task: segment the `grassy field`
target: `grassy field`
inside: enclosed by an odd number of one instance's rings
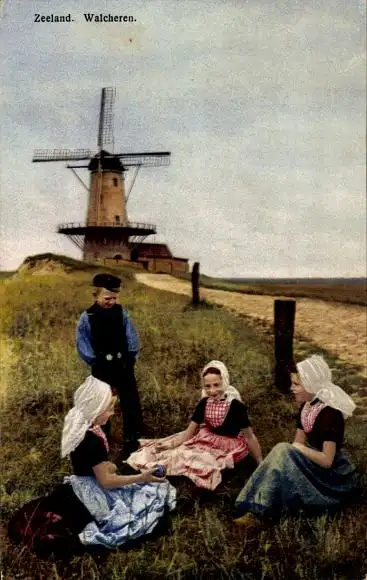
[[[329,301],[363,305],[367,305],[367,288],[365,280],[360,279],[349,281],[345,279],[315,280],[298,279],[285,281],[286,280],[253,280],[244,282],[240,280],[228,280],[202,275],[200,277],[200,283],[202,287],[248,294],[267,295],[300,298],[310,298]],[[189,274],[184,274],[183,278],[189,280],[192,278]]]
[[[151,539],[129,551],[117,550],[105,555],[86,555],[65,563],[53,560],[41,561],[26,551],[4,543],[1,568],[5,580],[91,579],[95,580],[161,578],[184,580],[191,578],[210,579],[281,580],[362,580],[367,570],[364,547],[367,525],[367,506],[363,494],[340,514],[329,517],[284,519],[276,527],[260,529],[250,534],[233,526],[231,515],[233,501],[254,467],[250,459],[228,474],[216,492],[200,492],[184,479],[175,480],[178,492],[177,510],[172,516],[171,533],[155,540]],[[25,502],[46,492],[68,472],[68,462],[60,460],[60,439],[63,417],[70,407],[72,394],[87,374],[87,369],[77,357],[74,346],[75,325],[81,310],[89,305],[91,271],[72,270],[65,276],[48,275],[20,277],[0,284],[1,312],[1,375],[2,475],[1,479],[2,505],[1,521],[4,526],[12,512]],[[272,341],[253,327],[222,309],[213,307],[192,309],[185,297],[151,289],[137,284],[128,270],[122,302],[127,306],[140,333],[142,348],[137,373],[149,436],[165,436],[184,427],[200,395],[198,376],[200,368],[212,358],[223,360],[229,367],[233,384],[240,390],[249,407],[253,426],[266,454],[276,442],[292,439],[296,407],[289,395],[278,395],[272,384]],[[365,446],[367,432],[366,423],[353,419],[347,424],[346,447],[362,472],[366,473],[367,453]],[[360,377],[351,369],[328,357],[333,366],[337,366],[334,380],[348,390]],[[120,417],[113,419],[118,452]],[[302,357],[315,351],[311,343],[308,350],[302,343]],[[301,354],[296,343],[295,354]]]

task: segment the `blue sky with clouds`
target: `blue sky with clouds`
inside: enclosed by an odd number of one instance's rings
[[[155,0],[127,2],[120,0],[5,0],[0,10],[2,42],[5,49],[5,66],[2,71],[1,269],[16,269],[27,255],[50,251],[80,257],[80,253],[65,236],[54,233],[59,222],[85,220],[88,196],[64,163],[31,164],[34,148],[96,148],[100,92],[103,86],[116,86],[117,94],[115,110],[115,151],[171,150],[171,166],[141,170],[128,202],[129,219],[156,223],[159,232],[154,241],[167,242],[175,254],[199,262],[204,273],[220,276],[361,276],[365,274],[365,8],[363,0],[302,0]],[[135,23],[86,23],[83,13],[134,15]],[[34,14],[71,14],[73,23],[34,23]]]

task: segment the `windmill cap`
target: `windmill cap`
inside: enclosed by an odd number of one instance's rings
[[[113,275],[109,274],[97,274],[93,279],[93,285],[98,288],[103,288],[109,291],[114,292],[118,292],[122,284],[121,279]]]

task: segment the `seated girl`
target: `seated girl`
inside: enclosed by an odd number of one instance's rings
[[[68,478],[77,497],[84,504],[95,520],[87,525],[79,535],[82,545],[100,544],[106,547],[114,547],[152,532],[154,528],[167,509],[172,510],[175,506],[176,490],[163,478],[153,476],[154,468],[135,475],[120,475],[116,473],[117,467],[108,460],[108,443],[101,426],[105,424],[114,412],[115,399],[108,385],[91,376],[75,393],[74,406],[65,418],[62,440],[62,457],[69,455],[74,475]]]
[[[58,494],[32,501],[16,513],[9,525],[9,536],[18,543],[25,542],[32,548],[39,548],[38,552],[54,550],[56,536],[65,537],[65,530],[79,536],[78,543],[84,545],[101,545],[109,549],[151,533],[162,516],[175,508],[176,498],[176,490],[163,478],[158,478],[153,475],[154,469],[133,475],[118,475],[116,465],[108,460],[108,443],[101,426],[105,424],[114,412],[115,397],[113,397],[110,386],[90,375],[74,394],[74,406],[65,417],[61,445],[61,457],[70,456],[73,475],[66,477],[63,485],[59,486]],[[44,550],[46,544],[51,541],[50,549]],[[72,510],[74,515],[70,517],[69,510]],[[67,510],[67,504],[72,506]]]
[[[246,405],[241,402],[239,393],[234,387],[230,386],[228,371],[224,364],[219,361],[212,361],[206,365],[201,374],[204,396],[197,406],[185,431],[163,439],[153,440],[140,440],[141,447],[128,458],[127,462],[135,469],[148,468],[158,463],[164,465],[167,470],[167,475],[182,475],[188,477],[199,487],[214,490],[221,481],[221,471],[226,468],[233,468],[234,464],[244,459],[250,450],[259,464],[261,460],[261,449],[248,418]]]
[[[342,389],[331,382],[331,371],[322,356],[314,355],[297,364],[296,372],[291,373],[292,383],[291,390],[297,402],[301,404],[298,415],[296,432],[293,444],[281,443],[276,445],[252,475],[235,501],[236,522],[240,524],[253,525],[258,518],[271,519],[279,517],[283,511],[304,509],[309,512],[337,506],[355,489],[357,481],[354,466],[341,450],[344,434],[344,418],[353,414],[355,403]]]

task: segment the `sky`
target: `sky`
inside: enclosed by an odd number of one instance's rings
[[[365,1],[359,0],[170,0],[4,0],[0,8],[2,45],[5,55],[1,69],[2,98],[1,129],[1,270],[16,269],[28,255],[50,252],[81,258],[81,253],[67,237],[56,233],[58,223],[85,221],[88,194],[64,163],[31,163],[34,149],[84,148],[96,150],[101,87],[116,87],[114,134],[116,152],[171,151],[171,166],[141,169],[128,202],[129,220],[156,223],[158,234],[145,241],[166,242],[176,256],[200,262],[202,273],[223,277],[354,277],[366,275],[365,90]],[[134,22],[108,23],[85,22],[84,13],[134,16]],[[71,15],[72,23],[34,22],[35,15]],[[88,183],[88,171],[83,169],[82,178]],[[133,172],[129,171],[126,178],[128,186]]]

